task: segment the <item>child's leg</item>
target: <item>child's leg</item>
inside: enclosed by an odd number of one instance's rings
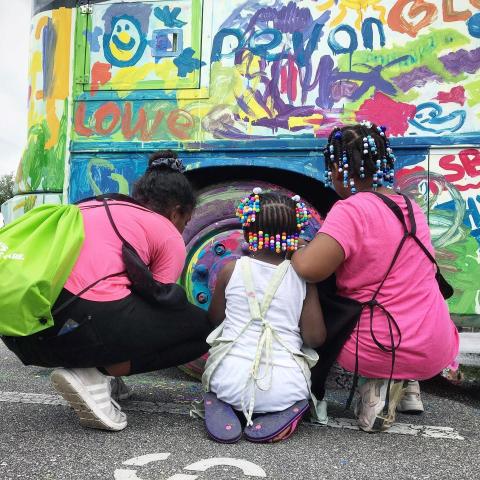
[[[260,415],[253,420],[253,425],[245,428],[244,432],[247,440],[258,443],[272,443],[287,439],[292,435],[296,428],[302,417],[308,409],[308,400],[302,400],[297,402],[287,409],[282,411]]]
[[[214,440],[221,443],[236,443],[241,437],[242,431],[240,421],[232,407],[226,403],[218,399],[214,393],[209,392],[204,395],[205,419],[205,424],[208,435]]]

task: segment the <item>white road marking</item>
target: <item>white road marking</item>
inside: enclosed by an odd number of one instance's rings
[[[123,465],[136,466],[143,466],[153,462],[166,460],[171,454],[169,453],[155,453],[153,454],[149,454],[141,456],[135,457],[124,462],[123,461]]]
[[[114,480],[143,480],[137,476],[135,470],[121,469],[117,469],[114,473]],[[199,477],[197,475],[181,474],[176,474],[165,480],[195,480]]]
[[[184,467],[185,470],[203,472],[213,467],[220,466],[232,466],[241,469],[245,475],[253,477],[261,477],[263,478],[267,476],[265,471],[259,466],[247,460],[231,458],[210,458],[201,460],[193,464]]]
[[[431,426],[416,425],[410,424],[396,423],[384,433],[392,434],[396,434],[416,436],[432,438],[439,438],[460,440],[464,440],[464,437],[460,436],[453,428],[449,427]],[[331,418],[330,416],[327,427],[355,430],[360,430],[355,420],[354,419],[340,418]],[[314,425],[319,427],[323,427],[323,425]]]
[[[124,469],[116,469],[114,473],[114,479],[117,480],[141,480],[136,474],[136,470]]]
[[[220,466],[232,466],[241,469],[245,475],[255,477],[266,477],[265,471],[259,466],[246,460],[231,458],[211,458],[204,459],[184,467],[185,470],[203,472],[213,467]],[[171,454],[167,452],[155,453],[132,458],[123,462],[123,465],[140,466],[144,466],[150,463],[161,461],[168,459]],[[128,469],[117,469],[114,473],[115,480],[142,480],[136,475],[137,471]],[[195,480],[199,477],[196,475],[184,474],[175,474],[166,480]]]
[[[169,458],[171,454],[167,452],[158,453],[148,454],[132,458],[123,462],[123,465],[134,466],[144,466],[150,463],[161,461],[165,460]],[[136,470],[118,469],[114,473],[115,480],[141,480],[136,474]],[[198,478],[198,477],[194,475],[177,474],[166,480],[194,480]]]
[[[384,433],[418,436],[430,438],[465,440],[455,429],[449,427],[416,425],[412,424],[397,423]],[[127,401],[122,403],[122,409],[126,411],[132,411],[150,413],[165,413],[183,415],[189,415],[190,405],[174,403],[165,403],[142,401]],[[60,397],[55,395],[0,391],[0,402],[51,405],[59,405],[68,406],[67,402]],[[342,418],[334,418],[330,417],[327,427],[354,430],[359,430],[354,419]],[[324,427],[320,425],[314,425],[318,427]]]
[[[194,480],[198,478],[200,478],[196,475],[182,474],[176,474],[168,478],[167,480]]]

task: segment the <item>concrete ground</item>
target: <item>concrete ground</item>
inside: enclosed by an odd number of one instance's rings
[[[459,360],[463,363],[468,365],[480,367],[480,332],[475,333],[460,333],[460,343]]]
[[[344,411],[343,406],[347,393],[345,389],[333,388],[329,393],[331,422],[329,427],[319,427],[303,423],[291,440],[273,445],[255,445],[242,440],[237,445],[219,445],[207,438],[201,421],[188,417],[189,402],[200,397],[201,391],[199,384],[176,369],[128,378],[125,382],[134,388],[133,398],[121,404],[128,415],[129,425],[123,432],[115,433],[83,429],[78,425],[76,416],[56,394],[49,382],[49,370],[33,367],[25,367],[0,343],[0,479],[57,480],[115,479],[120,480],[224,480],[253,478],[318,480],[323,479],[478,479],[480,452],[480,384],[476,373],[460,387],[439,379],[422,384],[426,412],[420,416],[399,415],[390,433],[368,434],[356,430],[350,413]]]

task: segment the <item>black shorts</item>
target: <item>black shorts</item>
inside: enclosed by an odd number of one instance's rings
[[[55,325],[39,333],[26,337],[3,337],[4,342],[20,359],[26,365],[73,368],[102,367],[126,361],[132,361],[132,373],[139,373],[179,365],[197,358],[208,351],[208,346],[205,341],[212,328],[207,319],[206,312],[190,303],[176,309],[167,309],[162,306],[150,303],[134,293],[130,295],[120,300],[105,302],[91,301],[79,298],[74,301],[54,318]],[[62,336],[57,334],[69,318],[80,325]],[[74,296],[69,291],[63,290],[52,310]]]

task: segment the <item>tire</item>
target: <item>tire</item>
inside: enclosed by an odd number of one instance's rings
[[[197,207],[184,233],[184,237],[188,250],[186,265],[181,278],[181,284],[185,289],[190,301],[204,309],[208,309],[218,274],[226,263],[238,258],[244,253],[248,252],[248,246],[243,237],[238,218],[235,216],[236,208],[241,199],[251,193],[254,187],[261,187],[264,192],[279,192],[293,197],[294,193],[280,186],[259,181],[234,181],[227,184],[223,183],[206,187],[199,193]],[[201,377],[207,356],[200,358],[181,367],[187,373],[197,378]],[[312,221],[304,236],[309,239],[313,238],[321,223],[321,218],[317,211],[306,202],[312,214]]]

